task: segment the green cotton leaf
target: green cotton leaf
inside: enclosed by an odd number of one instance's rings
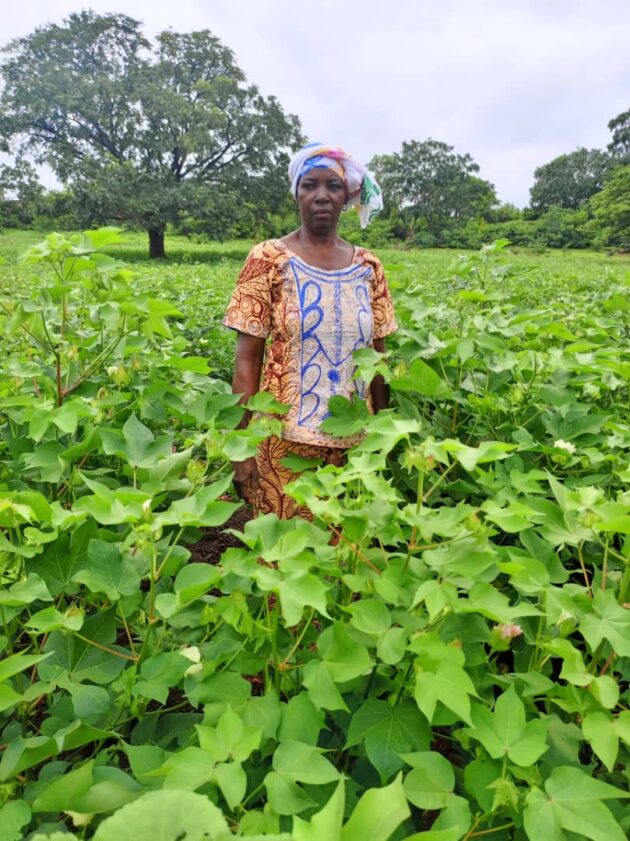
[[[94,768],[94,760],[90,760],[83,765],[72,769],[67,773],[49,782],[36,798],[32,806],[33,812],[49,812],[72,811],[84,814],[96,814],[111,811],[133,800],[142,792],[142,788],[119,768],[104,766]]]
[[[365,674],[372,668],[373,664],[366,647],[351,638],[343,623],[336,622],[322,633],[318,642],[318,649],[323,662],[326,666],[334,682],[343,683]]]
[[[360,379],[367,383],[371,382],[376,375],[380,375],[387,382],[390,376],[387,360],[390,355],[388,352],[382,353],[371,347],[358,348],[353,352],[352,356],[355,366],[354,379]]]
[[[174,501],[166,511],[156,515],[155,522],[161,525],[170,525],[208,527],[214,527],[222,525],[241,507],[241,503],[231,503],[216,499],[221,495],[231,486],[232,478],[228,476],[209,485],[187,497]]]
[[[360,798],[350,818],[342,829],[340,841],[388,841],[400,824],[408,818],[411,814],[403,788],[402,781],[402,773],[390,785],[376,789],[368,789]]]
[[[172,435],[163,435],[156,439],[150,429],[140,422],[133,412],[123,426],[122,433],[116,429],[101,427],[99,431],[104,452],[108,455],[115,455],[125,459],[133,467],[148,468],[161,459],[170,455],[172,451]]]
[[[74,606],[69,608],[63,613],[54,607],[49,607],[39,611],[32,615],[29,620],[25,622],[25,626],[32,629],[37,633],[48,634],[56,630],[79,631],[84,623],[84,615],[82,610]]]
[[[155,654],[143,662],[140,670],[140,674],[133,686],[132,691],[133,695],[155,700],[162,704],[166,703],[170,690],[178,685],[187,669],[191,667],[191,661],[179,652],[172,651]]]
[[[487,499],[480,507],[484,512],[487,520],[497,525],[504,531],[510,533],[516,533],[531,527],[531,514],[534,514],[533,510],[523,503],[515,500],[511,500],[505,505],[501,506],[493,499]]]
[[[331,397],[328,403],[329,416],[320,424],[320,430],[328,434],[340,437],[350,436],[362,431],[369,420],[370,416],[365,402],[354,395],[351,401],[340,395],[336,395]]]
[[[315,706],[307,693],[301,692],[293,696],[287,703],[281,705],[282,713],[278,733],[278,741],[296,740],[315,745],[318,741],[319,735],[325,724],[325,716],[321,709]]]
[[[237,762],[244,762],[260,745],[262,732],[259,728],[244,726],[240,716],[229,706],[219,719],[215,728],[204,725],[197,725],[196,728],[201,748],[208,753],[214,762],[223,762],[230,758]]]
[[[239,762],[234,762],[230,763],[220,763],[215,766],[214,771],[218,785],[230,809],[234,811],[242,801],[245,796],[247,788],[247,775]]]
[[[317,804],[308,796],[300,786],[275,771],[271,771],[264,777],[264,784],[267,791],[268,803],[273,812],[279,815],[294,815]]]
[[[162,766],[165,760],[166,755],[164,750],[154,745],[141,745],[137,746],[128,744],[123,742],[122,747],[128,759],[131,770],[135,778],[142,782],[145,775],[149,775],[154,771]]]
[[[128,663],[128,652],[114,643],[116,636],[116,623],[114,611],[110,610],[105,612],[95,614],[86,620],[81,630],[82,637],[56,630],[49,636],[44,649],[49,656],[47,660],[38,666],[39,677],[44,681],[55,680],[66,673],[70,680],[81,682],[86,680],[101,685],[107,685],[116,678]],[[90,640],[98,644],[93,645]]]
[[[264,391],[259,391],[254,395],[249,397],[246,406],[248,410],[265,414],[284,414],[290,409],[290,405],[281,403],[271,393]]]
[[[597,591],[592,602],[594,612],[585,615],[580,624],[579,629],[593,651],[602,641],[607,641],[620,657],[630,656],[630,611],[622,607],[616,599],[614,593],[611,589]]]
[[[262,695],[252,697],[240,706],[238,712],[245,726],[260,732],[261,740],[276,739],[283,712],[288,706],[279,701],[278,697],[271,691]],[[307,697],[304,693],[304,699],[308,701]]]
[[[617,760],[620,739],[630,747],[630,711],[624,710],[616,718],[608,713],[597,711],[589,714],[582,720],[582,731],[594,752],[611,773]]]
[[[327,710],[349,710],[342,696],[337,687],[327,664],[318,659],[313,659],[307,663],[303,670],[303,684],[307,688],[309,698],[316,707]]]
[[[28,669],[46,659],[51,655],[47,654],[31,655],[28,654],[18,653],[0,660],[0,682],[3,682],[27,669]]]
[[[589,686],[589,691],[595,700],[603,707],[607,709],[614,709],[619,702],[620,690],[618,682],[613,678],[608,675],[595,676]]]
[[[56,597],[62,593],[74,593],[78,591],[78,586],[72,581],[73,575],[87,564],[87,547],[89,539],[96,535],[96,525],[92,522],[78,528],[72,535],[72,541],[68,535],[61,533],[54,543],[47,545],[42,554],[31,560],[27,561],[27,570],[35,572],[43,578],[51,594]]]
[[[83,480],[88,488],[93,492],[93,496],[83,496],[77,500],[74,507],[76,511],[84,512],[91,516],[99,523],[105,525],[113,525],[136,522],[143,519],[150,509],[152,496],[132,487],[122,486],[113,491],[106,486],[87,477],[82,475]]]
[[[22,702],[23,696],[8,685],[0,685],[0,712],[4,712],[17,704]]]
[[[38,832],[34,835],[29,837],[29,841],[79,841],[78,837],[75,833],[56,831],[55,832],[42,834]]]
[[[378,635],[388,630],[392,623],[390,611],[382,601],[365,598],[352,603],[345,609],[351,616],[350,624],[363,633],[369,634]]]
[[[132,838],[136,841],[203,841],[208,838],[220,838],[229,835],[227,824],[219,808],[212,803],[205,795],[187,791],[165,789],[146,793],[131,803],[124,806],[100,824],[94,836],[94,841],[119,841],[124,838]]]
[[[433,718],[438,701],[468,723],[470,723],[470,700],[469,695],[477,695],[476,689],[469,676],[463,668],[448,661],[441,661],[435,669],[417,670],[414,696],[419,708],[430,723]]]
[[[197,563],[185,566],[179,571],[175,579],[174,588],[177,598],[178,605],[182,607],[195,601],[215,586],[221,580],[221,570],[216,566],[203,563]]]
[[[141,576],[131,558],[127,555],[122,556],[116,545],[98,539],[94,539],[89,541],[87,554],[88,565],[73,575],[73,581],[83,584],[93,593],[104,593],[109,600],[113,602],[124,596],[132,595],[139,591]]]
[[[242,703],[250,698],[252,689],[251,684],[236,672],[222,672],[203,679],[199,681],[193,676],[186,678],[186,693],[192,705],[197,706],[204,704],[223,704],[226,708],[229,704],[236,709]]]
[[[108,715],[112,707],[112,700],[107,690],[103,688],[89,684],[77,684],[69,681],[65,682],[60,681],[59,685],[68,691],[71,697],[76,718],[89,722],[96,723]]]
[[[51,414],[51,419],[61,432],[72,435],[76,432],[80,416],[84,416],[88,413],[85,404],[80,400],[74,399],[63,403],[61,407],[55,409]]]
[[[377,658],[388,665],[396,665],[402,660],[406,653],[408,633],[405,628],[392,627],[380,635],[377,642]]]
[[[211,369],[207,358],[196,356],[173,356],[165,359],[164,364],[182,371],[192,372],[197,374],[206,375],[210,373]]]
[[[29,469],[39,469],[39,477],[41,481],[46,482],[55,483],[59,482],[64,473],[67,466],[62,457],[63,447],[57,442],[48,441],[35,447],[31,453],[25,453],[23,457],[25,466]]]
[[[5,590],[0,590],[0,606],[15,607],[19,607],[30,604],[36,601],[52,601],[53,597],[50,593],[45,582],[40,576],[35,573],[29,573],[27,578],[15,583]]]
[[[340,774],[331,762],[322,755],[322,749],[299,741],[289,740],[279,744],[273,756],[272,763],[273,770],[289,782],[299,782],[314,785],[321,785],[339,780]]]
[[[168,755],[162,765],[146,778],[164,776],[163,789],[185,790],[192,791],[215,780],[214,765],[205,751],[195,746],[190,746]]]
[[[562,658],[563,664],[559,677],[574,685],[581,686],[588,686],[593,680],[593,675],[587,672],[582,653],[571,644],[569,640],[561,638],[557,638],[542,646],[553,655]]]
[[[347,733],[346,747],[364,742],[368,758],[379,773],[384,782],[403,767],[404,762],[399,755],[413,751],[428,749],[431,739],[431,731],[426,721],[414,704],[407,700],[392,708],[387,701],[372,698],[365,701],[353,715]]]
[[[479,804],[484,812],[491,812],[494,800],[494,790],[489,786],[501,777],[502,766],[500,762],[485,757],[474,759],[464,767],[464,786],[467,793],[471,795]]]
[[[466,834],[472,823],[470,807],[467,799],[453,794],[447,800],[445,806],[436,820],[433,825],[435,831],[449,831],[455,829],[457,833],[457,838],[462,838]]]
[[[321,578],[309,573],[295,574],[281,581],[278,587],[282,615],[288,627],[295,626],[301,621],[304,607],[311,606],[321,615],[330,619],[327,609],[326,599],[329,588]]]
[[[293,831],[292,835],[293,841],[332,841],[341,841],[341,834],[345,805],[345,785],[343,780],[338,783],[337,788],[324,807],[307,822],[297,817],[293,818]]]
[[[4,841],[20,841],[24,837],[21,830],[31,821],[31,810],[28,804],[23,800],[14,800],[4,804],[0,810],[0,838]]]
[[[496,701],[493,714],[485,707],[477,704],[473,707],[471,716],[473,725],[468,731],[470,735],[482,744],[492,758],[497,759],[507,756],[512,762],[522,767],[533,765],[547,749],[546,738],[548,721],[539,717],[526,723],[525,708],[514,687],[510,686]]]
[[[404,782],[405,795],[410,802],[422,809],[442,809],[453,792],[455,781],[453,768],[449,761],[440,754],[430,751],[402,755],[403,761],[412,766],[412,770],[406,776]]]
[[[425,396],[439,399],[451,397],[451,387],[423,360],[419,358],[412,362],[406,374],[402,376],[391,380],[391,387],[398,391],[409,391],[418,393]]]
[[[400,441],[409,439],[409,435],[420,432],[422,424],[418,421],[401,418],[390,411],[380,411],[379,413],[370,417],[366,425],[366,437],[355,449],[355,453],[363,452],[385,454],[389,453]]]
[[[18,775],[22,772],[66,751],[72,751],[91,743],[111,739],[117,735],[113,732],[93,727],[78,720],[74,720],[70,725],[58,731],[51,737],[42,736],[25,738],[19,737],[12,740],[3,754],[0,763],[0,781],[4,781]]]
[[[526,796],[523,816],[525,831],[530,841],[540,841],[541,838],[564,841],[564,830],[584,836],[595,841],[625,841],[626,835],[610,811],[601,801],[609,799],[629,798],[629,793],[594,778],[576,767],[561,766],[554,768],[544,785],[545,793],[535,787]]]
[[[290,453],[281,459],[280,460],[280,464],[295,473],[299,473],[319,466],[323,464],[322,459],[312,458],[306,458],[299,456],[294,453]]]

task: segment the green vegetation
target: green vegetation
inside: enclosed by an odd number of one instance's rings
[[[173,239],[168,264],[145,263],[140,235],[121,245],[114,230],[34,241],[31,231],[0,236],[3,374],[0,378],[0,728],[0,823],[3,841],[146,838],[226,841],[236,836],[292,841],[421,841],[579,839],[622,841],[628,834],[630,603],[630,303],[630,259],[596,255],[508,253],[503,242],[461,257],[445,251],[379,251],[391,278],[401,330],[392,342],[389,373],[395,408],[372,418],[342,399],[331,402],[330,432],[365,426],[369,434],[343,467],[304,472],[292,491],[315,512],[315,521],[278,522],[272,515],[239,524],[240,541],[212,564],[198,552],[198,540],[214,540],[240,505],[230,498],[230,459],[246,457],[275,426],[282,407],[260,394],[252,406],[266,414],[246,430],[236,429],[242,412],[226,383],[232,338],[217,325],[248,242],[190,246]],[[377,355],[365,351],[357,360],[365,377],[383,364]],[[15,249],[30,245],[25,260],[16,265]]]

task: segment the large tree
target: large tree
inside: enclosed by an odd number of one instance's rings
[[[81,205],[95,221],[118,220],[144,227],[149,235],[150,257],[164,257],[164,231],[167,223],[212,203],[220,205],[222,193],[256,189],[253,185],[283,180],[288,151],[301,141],[299,122],[295,116],[286,115],[275,97],[263,97],[255,86],[248,85],[230,50],[208,31],[187,33],[161,32],[153,44],[142,35],[140,22],[119,14],[98,15],[90,11],[70,15],[61,26],[50,24],[6,46],[7,59],[2,66],[5,84],[0,101],[0,118],[5,133],[20,150],[49,165],[62,182],[72,188]],[[278,189],[267,194],[273,203],[279,193]]]
[[[608,147],[609,151],[617,160],[621,159],[624,163],[630,163],[630,108],[615,117],[609,121],[608,127],[612,134],[612,140]]]
[[[469,154],[461,155],[455,152],[453,147],[439,141],[429,140],[403,142],[401,151],[392,154],[377,156],[372,160],[371,165],[379,179],[390,208],[414,221],[420,219],[425,221],[428,232],[439,241],[442,233],[455,225],[484,214],[497,203],[494,186],[475,175],[480,169]]]
[[[44,190],[38,179],[36,171],[29,162],[23,159],[19,159],[11,163],[0,164],[0,227],[30,225],[44,195]]]
[[[542,213],[553,206],[569,209],[576,209],[582,206],[589,198],[602,189],[606,178],[612,169],[613,162],[610,155],[599,149],[578,148],[574,152],[562,155],[535,170],[535,182],[530,191],[532,209],[538,213]]]
[[[623,165],[616,168],[600,193],[593,197],[591,203],[595,213],[595,218],[602,228],[607,243],[630,251],[630,165]]]

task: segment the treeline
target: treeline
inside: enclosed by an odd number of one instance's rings
[[[290,153],[305,141],[297,115],[286,114],[275,97],[263,97],[255,86],[248,84],[231,51],[208,31],[187,33],[161,32],[153,43],[142,34],[140,22],[121,14],[98,15],[92,11],[71,14],[62,25],[50,24],[6,45],[2,66],[3,88],[0,97],[0,151],[11,154],[14,162],[0,166],[0,227],[78,228],[111,223],[147,230],[151,257],[163,257],[166,227],[188,235],[213,239],[278,236],[294,228],[297,220],[294,201],[287,191],[286,168]],[[396,241],[416,246],[477,247],[491,239],[506,238],[518,245],[578,248],[593,247],[630,248],[630,109],[610,120],[611,141],[606,150],[577,149],[537,168],[527,209],[500,203],[493,185],[481,177],[474,159],[435,139],[405,141],[398,152],[376,156],[369,163],[383,186],[386,210],[366,232],[360,232],[355,214],[344,215],[342,227],[349,237],[373,246]],[[48,164],[64,188],[48,192],[39,183],[33,163]]]

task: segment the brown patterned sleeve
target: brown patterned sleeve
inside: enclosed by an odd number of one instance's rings
[[[229,302],[223,322],[225,326],[253,336],[266,338],[271,333],[271,282],[275,265],[272,254],[268,253],[264,242],[254,247],[249,254],[237,280],[236,287]]]
[[[396,331],[398,326],[395,316],[392,299],[383,268],[382,264],[378,258],[368,252],[368,262],[372,265],[374,272],[374,280],[372,292],[373,338],[380,339]]]

